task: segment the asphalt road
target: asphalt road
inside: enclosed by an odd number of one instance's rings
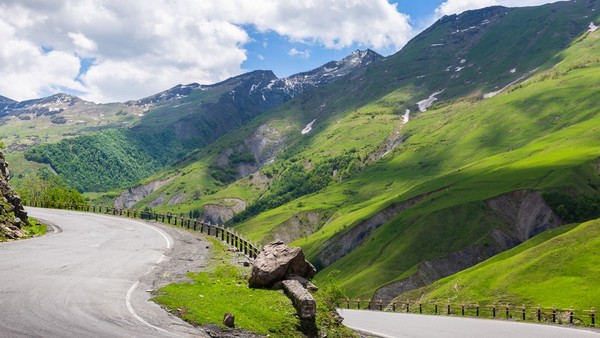
[[[419,315],[359,310],[341,309],[337,311],[344,317],[343,323],[348,327],[381,337],[408,338],[429,338],[433,337],[456,338],[482,337],[491,338],[506,338],[510,337],[531,338],[600,338],[600,332],[587,330],[546,325],[514,322],[501,320],[489,320],[485,319]]]
[[[205,336],[202,332],[163,310],[153,302],[148,301],[151,296],[149,292],[165,284],[181,279],[188,270],[198,270],[202,268],[208,245],[206,241],[168,226],[152,225],[141,221],[109,216],[67,211],[28,208],[29,215],[55,224],[53,233],[37,238],[0,244],[0,337],[170,337]]]

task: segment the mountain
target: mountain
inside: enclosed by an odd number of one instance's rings
[[[514,246],[547,229],[561,227],[567,220],[563,209],[581,202],[549,203],[548,194],[559,193],[562,201],[579,201],[579,196],[598,196],[600,144],[596,134],[598,95],[598,32],[588,32],[590,22],[597,22],[600,5],[595,1],[570,1],[529,8],[494,7],[442,18],[393,55],[344,76],[340,80],[295,96],[288,102],[266,112],[203,149],[193,153],[173,167],[120,195],[131,206],[200,216],[212,222],[225,222],[253,239],[264,243],[278,238],[303,247],[311,261],[321,270],[317,278],[334,277],[350,297],[393,297],[473,265]],[[581,222],[594,215],[574,211]]]
[[[271,71],[255,71],[240,75],[212,85],[201,85],[197,84],[179,85],[165,91],[140,100],[108,105],[97,105],[61,94],[47,98],[16,103],[5,112],[6,116],[17,116],[20,120],[53,114],[50,123],[72,125],[73,119],[66,117],[70,110],[64,105],[83,106],[104,111],[100,115],[107,115],[107,109],[118,110],[111,114],[125,127],[116,131],[105,128],[85,129],[77,133],[57,135],[55,139],[62,137],[82,135],[81,138],[72,138],[26,150],[25,155],[27,160],[50,165],[56,172],[65,177],[70,184],[82,191],[104,191],[129,185],[179,160],[192,151],[205,147],[229,132],[241,127],[266,111],[282,104],[303,92],[307,92],[336,81],[344,75],[361,69],[382,57],[369,50],[354,52],[343,60],[329,63],[312,71],[279,80]],[[11,149],[24,150],[29,144],[17,142]],[[4,123],[17,122],[24,127],[30,123],[13,120]],[[98,175],[103,176],[92,182],[86,178]],[[100,132],[94,135],[84,134],[91,130]],[[136,154],[135,159],[125,157],[132,152]],[[77,153],[64,153],[77,148]],[[88,111],[81,111],[80,116],[85,115]],[[113,128],[118,126],[110,119]],[[125,173],[117,168],[127,169]],[[63,104],[60,108],[56,102]],[[109,171],[102,172],[103,167]],[[111,150],[106,146],[110,143]]]
[[[346,67],[333,63],[306,77],[306,87],[295,87],[291,78],[280,80],[268,71],[256,71],[210,86],[179,86],[150,98],[129,102],[124,106],[142,111],[136,123],[127,128],[112,129],[32,148],[25,154],[31,159],[49,164],[81,190],[110,190],[140,182],[125,191],[111,192],[101,198],[120,207],[146,208],[196,216],[215,222],[223,222],[262,244],[278,238],[302,247],[319,272],[317,279],[335,278],[349,297],[379,297],[388,300],[471,266],[515,246],[548,229],[561,229],[567,222],[583,222],[600,216],[586,207],[600,195],[600,151],[598,101],[600,33],[589,28],[598,24],[599,2],[577,0],[525,8],[492,7],[443,18],[409,42],[400,52],[382,59],[364,63],[348,72],[329,75]],[[307,88],[298,94],[292,88]]]
[[[16,102],[16,101],[13,100],[3,96],[0,96],[0,112],[3,111],[8,106]]]

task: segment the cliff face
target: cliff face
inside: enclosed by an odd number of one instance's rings
[[[27,214],[21,204],[21,200],[9,183],[10,175],[8,168],[8,164],[5,159],[3,153],[0,152],[0,238],[4,237],[8,239],[17,239],[25,236],[25,234],[21,228],[24,225],[28,225],[28,219]]]

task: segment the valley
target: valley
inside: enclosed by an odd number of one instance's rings
[[[447,299],[537,302],[548,295],[501,286],[487,290],[493,279],[518,272],[523,280],[541,272],[540,266],[520,270],[515,268],[533,255],[543,257],[554,250],[597,250],[594,240],[581,245],[583,232],[595,238],[600,191],[600,95],[600,33],[591,27],[599,22],[600,3],[591,0],[559,2],[536,7],[508,8],[497,6],[444,17],[415,37],[400,51],[385,58],[369,50],[357,51],[342,60],[330,62],[314,70],[279,79],[270,71],[254,71],[211,85],[183,84],[144,99],[112,104],[94,104],[62,93],[46,99],[18,102],[0,97],[2,120],[0,131],[11,166],[20,169],[14,185],[46,167],[88,198],[90,203],[179,214],[226,225],[263,244],[279,239],[301,247],[318,270],[317,281],[333,278],[348,297]],[[570,255],[572,263],[563,262],[556,270],[557,277],[594,270]],[[461,285],[460,292],[453,293],[451,285]],[[490,279],[475,281],[481,273]]]

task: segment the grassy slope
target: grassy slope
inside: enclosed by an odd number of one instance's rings
[[[466,13],[458,17],[452,16],[437,23],[412,41],[399,53],[371,66],[367,72],[355,74],[321,90],[308,93],[277,109],[261,116],[242,129],[228,135],[211,147],[211,154],[201,151],[187,160],[200,162],[181,170],[193,174],[186,178],[180,177],[137,205],[141,206],[161,194],[173,195],[184,190],[182,186],[203,185],[205,192],[201,197],[190,193],[182,205],[163,206],[179,212],[186,212],[208,203],[215,203],[224,197],[241,197],[250,202],[260,197],[263,191],[243,181],[225,189],[213,184],[205,171],[214,162],[214,155],[238,144],[261,124],[269,124],[283,131],[287,138],[285,153],[280,154],[283,159],[293,157],[305,160],[315,160],[338,155],[350,149],[357,149],[359,155],[363,157],[379,148],[387,137],[399,129],[401,116],[407,108],[415,110],[415,103],[435,91],[446,89],[440,96],[445,99],[451,99],[479,91],[491,91],[546,63],[559,51],[580,32],[584,25],[578,17],[585,7],[584,3],[564,3],[536,8],[515,10],[503,8],[494,8]],[[299,132],[312,119],[317,119],[313,130],[308,136],[301,136]],[[521,44],[526,40],[529,45],[535,45],[535,53],[524,53]],[[545,21],[549,23],[542,28],[531,21]],[[377,186],[371,195],[377,194],[382,188]],[[465,67],[459,72],[453,71],[456,66]],[[569,28],[556,32],[556,26]],[[198,182],[190,177],[203,177]],[[440,43],[446,44],[444,48],[436,47]],[[210,190],[219,191],[214,196]],[[509,71],[517,67],[515,74]],[[254,228],[253,224],[243,227]],[[489,23],[481,24],[487,18]],[[468,61],[461,64],[463,58]]]
[[[440,280],[429,286],[403,295],[404,299],[418,297],[423,301],[479,302],[483,304],[497,302],[519,304],[543,304],[547,306],[586,308],[595,307],[600,296],[600,291],[597,287],[597,282],[600,277],[600,258],[597,254],[600,249],[600,219],[577,225],[569,225],[543,233],[512,249],[496,256],[471,268]]]
[[[335,155],[354,147],[360,156],[376,151],[387,136],[398,130],[407,140],[383,160],[351,179],[334,185],[316,194],[306,196],[238,225],[239,229],[254,240],[268,240],[272,231],[284,221],[303,211],[317,211],[331,216],[327,224],[314,233],[293,243],[303,247],[314,260],[326,241],[337,236],[391,204],[425,193],[442,189],[374,232],[361,247],[322,272],[321,277],[331,270],[342,270],[338,277],[350,296],[369,295],[379,287],[413,274],[418,263],[454,252],[474,243],[485,245],[490,229],[507,226],[484,210],[484,201],[500,194],[520,189],[557,190],[566,188],[580,192],[592,192],[587,180],[598,180],[592,161],[600,154],[597,127],[600,123],[596,108],[598,104],[597,85],[599,77],[597,33],[575,44],[573,48],[552,57],[563,45],[554,45],[535,60],[524,54],[502,59],[469,54],[470,63],[477,59],[483,64],[470,68],[506,67],[499,81],[493,71],[471,74],[465,68],[461,80],[449,79],[445,98],[469,94],[469,85],[457,90],[461,83],[476,78],[485,83],[508,83],[518,76],[507,71],[514,67],[528,69],[548,59],[565,60],[561,64],[489,100],[457,100],[436,105],[429,112],[413,115],[407,125],[400,127],[401,114],[436,88],[414,78],[423,71],[423,67],[388,69],[386,61],[408,66],[412,58],[432,52],[426,47],[438,41],[444,30],[457,28],[437,25],[419,41],[413,41],[415,55],[399,54],[373,66],[363,79],[360,74],[350,86],[340,82],[320,91],[310,93],[260,117],[238,132],[229,134],[208,151],[201,151],[191,158],[199,161],[181,170],[187,173],[153,195],[184,190],[199,184],[219,191],[185,202],[179,210],[185,211],[225,197],[257,198],[263,193],[243,180],[222,190],[213,184],[205,171],[220,151],[237,143],[263,123],[280,123],[290,130],[286,153],[280,158],[304,161]],[[517,30],[520,34],[509,43],[517,46],[524,38],[535,33],[522,19],[522,15],[531,15],[532,8],[503,23],[502,32]],[[555,24],[569,27],[572,11],[563,19],[549,6],[536,13],[536,21],[552,15]],[[446,67],[429,59],[421,62],[436,65],[426,74],[435,80],[442,77]],[[497,44],[498,33],[492,32],[479,40],[483,47]],[[303,137],[299,133],[306,123],[317,117],[313,132]],[[541,46],[556,34],[546,28],[542,31]],[[400,88],[387,95],[389,84]],[[557,6],[586,6],[578,2]],[[438,59],[449,58],[439,53]],[[167,206],[171,211],[178,206]]]
[[[595,57],[599,52],[597,33],[576,44],[562,56],[566,60],[552,70],[516,87],[512,92],[482,101],[454,103],[416,116],[402,131],[411,137],[395,151],[394,157],[370,168],[355,178],[332,187],[321,193],[301,199],[305,209],[330,209],[336,211],[334,219],[316,233],[295,243],[304,247],[312,258],[320,251],[319,246],[328,239],[375,213],[387,204],[446,187],[450,188],[417,205],[373,233],[367,243],[322,272],[337,269],[342,271],[339,278],[350,295],[366,295],[385,283],[411,275],[417,263],[455,251],[475,242],[485,242],[490,228],[502,225],[481,211],[483,200],[517,189],[537,189],[544,190],[568,188],[583,192],[591,190],[587,180],[598,180],[592,161],[600,155],[600,141],[597,130],[600,120],[595,108],[599,105],[597,84],[600,77],[600,67]],[[258,240],[281,220],[289,217],[299,210],[292,203],[266,213],[240,226]]]

